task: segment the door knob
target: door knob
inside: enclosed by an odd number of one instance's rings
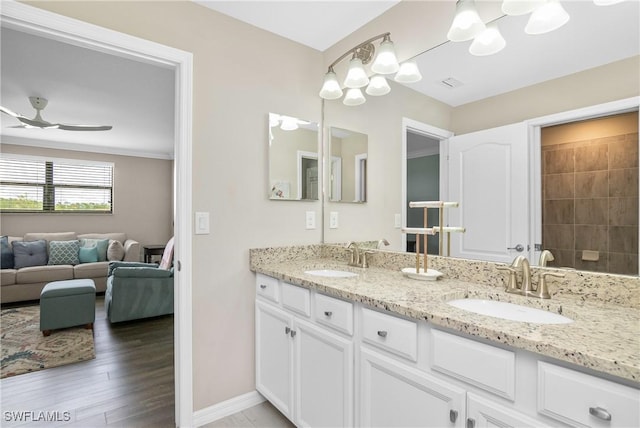
[[[524,246],[522,244],[518,244],[514,247],[509,247],[506,249],[511,250],[517,250],[515,251],[520,252],[524,251]]]

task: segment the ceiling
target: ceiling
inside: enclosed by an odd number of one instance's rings
[[[0,115],[0,131],[3,142],[38,145],[56,143],[54,147],[165,158],[172,158],[174,135],[174,70],[101,53],[1,27],[1,82],[0,105],[29,117],[36,115],[27,98],[33,95],[48,98],[49,104],[41,114],[47,121],[75,124],[113,125],[112,131],[84,132],[11,128],[19,121],[6,115]],[[640,54],[640,36],[639,32],[640,2],[632,0],[608,7],[596,7],[591,0],[567,1],[561,2],[572,18],[569,23],[554,32],[537,36],[526,36],[523,30],[527,17],[506,17],[497,21],[508,45],[503,51],[488,57],[474,57],[467,52],[470,42],[456,43],[448,42],[417,57],[424,80],[409,86],[449,105],[456,106]],[[318,50],[323,51],[393,6],[397,1],[196,1],[200,4]],[[450,77],[462,82],[463,86],[453,89],[441,84],[442,80]]]

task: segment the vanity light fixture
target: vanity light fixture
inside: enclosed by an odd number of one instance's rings
[[[525,33],[534,35],[547,33],[559,28],[568,22],[570,17],[558,0],[548,0],[539,6],[533,11],[525,28]]]
[[[407,66],[398,63],[390,33],[387,32],[371,38],[349,50],[332,63],[328,68],[319,96],[324,99],[331,100],[338,99],[343,96],[343,91],[333,67],[346,57],[351,56],[348,72],[343,84],[348,89],[343,101],[344,105],[353,106],[363,104],[366,100],[361,89],[366,86],[366,94],[374,96],[380,96],[389,93],[391,89],[384,75],[396,73],[395,80],[402,83],[411,83],[419,81],[422,77],[414,61]],[[370,79],[364,67],[373,60],[370,69],[374,75]],[[375,41],[382,39],[376,56]]]
[[[481,56],[492,55],[502,50],[506,46],[506,42],[498,28],[497,22],[492,22],[487,25],[485,30],[476,36],[470,46],[469,51],[472,55]]]
[[[484,31],[485,25],[480,18],[476,8],[474,0],[458,0],[456,4],[456,14],[447,35],[448,40],[459,42],[473,39],[474,37]]]

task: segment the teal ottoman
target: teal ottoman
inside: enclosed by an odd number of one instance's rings
[[[41,293],[40,300],[40,328],[44,336],[49,336],[52,330],[84,325],[92,330],[95,319],[95,307],[96,291],[94,282],[90,279],[78,279],[74,280],[57,281],[46,284]]]

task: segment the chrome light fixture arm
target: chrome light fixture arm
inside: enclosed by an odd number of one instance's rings
[[[327,71],[333,71],[333,67],[350,55],[353,55],[353,57],[359,58],[363,64],[368,64],[374,56],[375,52],[375,47],[373,44],[373,42],[379,39],[390,39],[390,31],[371,38],[350,49],[330,64]]]

